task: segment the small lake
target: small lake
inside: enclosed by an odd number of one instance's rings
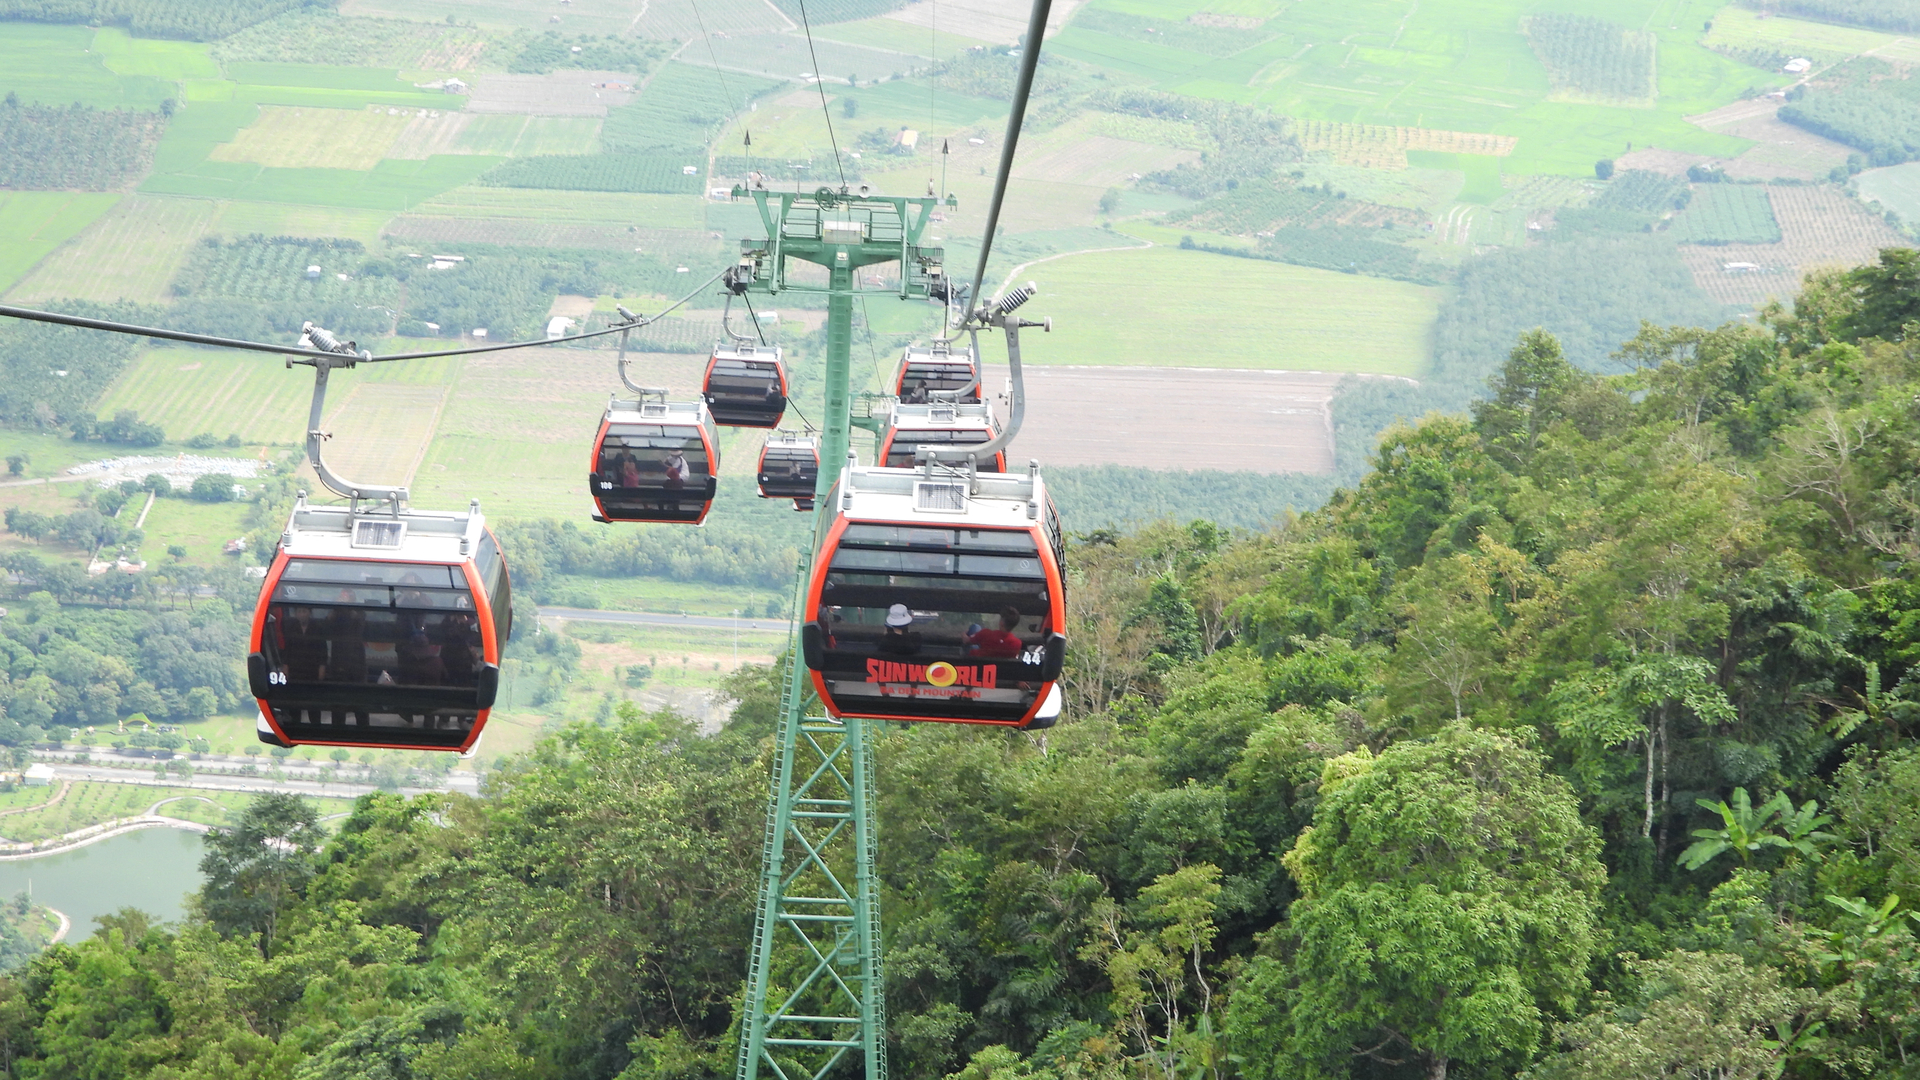
[[[24,860],[0,862],[0,898],[9,898],[30,888],[35,901],[66,913],[74,924],[67,941],[72,944],[93,935],[95,917],[134,906],[162,920],[177,920],[182,917],[185,896],[203,884],[198,865],[204,849],[201,834],[175,828],[151,828],[128,833],[70,851]]]

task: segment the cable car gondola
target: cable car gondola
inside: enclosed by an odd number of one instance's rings
[[[815,619],[802,627],[802,655],[830,715],[906,721],[938,721],[1034,728],[1048,726],[1059,712],[1058,680],[1065,654],[1064,550],[1057,516],[1035,467],[1025,475],[963,474],[939,468],[916,470],[862,468],[849,464],[832,494],[836,514],[815,562],[806,602]]]
[[[896,371],[893,394],[904,402],[920,404],[935,400],[975,403],[981,401],[979,372],[972,348],[938,341],[929,346],[908,346],[904,351]]]
[[[888,468],[909,468],[914,467],[916,451],[923,447],[940,450],[957,449],[988,443],[1000,432],[989,403],[978,402],[969,404],[921,404],[895,403],[890,410],[889,421],[881,440],[879,459]],[[987,472],[1005,472],[1005,453],[996,452],[978,461],[977,469]]]
[[[786,408],[788,386],[779,346],[756,346],[750,342],[715,347],[704,375],[703,395],[716,423],[723,425],[756,428],[773,428],[778,426]]]
[[[263,740],[290,746],[306,744],[468,751],[478,739],[498,692],[500,653],[511,632],[510,584],[505,561],[475,502],[466,513],[308,506],[304,493],[298,500],[256,603],[248,668],[250,685],[261,711]]]
[[[819,469],[819,439],[812,435],[799,435],[783,432],[769,437],[763,447],[758,464],[757,475],[759,495],[763,498],[788,498],[796,500],[796,510],[812,510]]]
[[[330,371],[373,359],[310,323],[303,327],[302,347],[331,354],[288,361],[316,369],[305,449],[320,483],[350,502],[344,507],[313,507],[301,491],[260,590],[251,630],[247,668],[262,740],[285,746],[308,744],[469,751],[479,738],[498,691],[500,654],[511,633],[511,594],[506,562],[474,499],[464,513],[411,510],[406,487],[358,484],[332,472],[323,459],[321,421]]]
[[[589,488],[595,503],[594,520],[700,524],[706,519],[716,492],[719,451],[714,419],[703,402],[667,402],[661,393],[649,391],[641,401],[611,398],[597,432],[590,462]]]

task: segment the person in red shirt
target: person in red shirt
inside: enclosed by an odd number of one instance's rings
[[[1023,646],[1021,639],[1012,632],[1019,627],[1020,615],[1016,608],[1008,607],[1000,613],[1001,629],[978,628],[966,636],[970,653],[979,657],[1002,659],[1017,657],[1021,653]]]

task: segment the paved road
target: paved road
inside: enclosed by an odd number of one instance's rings
[[[323,784],[315,780],[288,780],[277,783],[267,776],[233,776],[199,771],[188,780],[173,776],[162,780],[147,772],[66,762],[47,761],[59,779],[120,783],[143,786],[231,791],[248,793],[287,792],[313,796],[351,798],[378,790],[373,785],[339,781]],[[473,794],[478,786],[472,774],[456,774],[448,778],[451,789]],[[400,794],[413,795],[437,789],[400,788]]]
[[[541,606],[537,610],[541,617],[572,620],[674,627],[690,627],[706,629],[718,629],[763,632],[788,633],[789,623],[785,620],[742,618],[736,620],[727,616],[675,615],[654,613],[613,611]]]

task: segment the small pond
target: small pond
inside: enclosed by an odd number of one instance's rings
[[[203,851],[203,839],[198,833],[172,828],[151,828],[128,833],[77,849],[23,860],[0,861],[0,898],[9,898],[30,888],[34,901],[66,913],[74,924],[68,942],[83,940],[95,931],[94,917],[134,906],[162,920],[177,920],[182,916],[185,896],[203,883],[198,867]]]

